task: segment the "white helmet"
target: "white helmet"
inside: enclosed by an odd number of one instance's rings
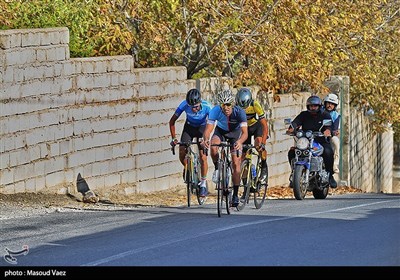
[[[324,105],[325,103],[325,102],[329,102],[334,104],[337,105],[339,104],[338,96],[336,94],[332,93],[331,93],[327,95],[324,100]]]
[[[225,90],[224,90],[218,94],[217,98],[217,102],[220,104],[224,104],[228,103],[232,104],[234,101],[234,96],[231,90],[229,89]]]

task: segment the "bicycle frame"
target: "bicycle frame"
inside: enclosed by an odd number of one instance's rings
[[[220,153],[218,164],[219,175],[218,182],[216,186],[217,192],[217,209],[218,217],[221,217],[222,208],[224,203],[226,208],[227,214],[230,214],[230,210],[232,198],[232,186],[230,186],[230,183],[232,175],[231,166],[232,162],[230,152],[230,143],[226,141],[223,141],[219,144],[213,144],[210,146],[218,146],[220,149],[219,153]]]
[[[246,144],[242,146],[247,149],[244,159],[241,166],[241,185],[243,188],[243,192],[238,206],[238,210],[243,210],[248,203],[250,197],[250,193],[253,193],[255,207],[257,209],[261,208],[265,200],[268,185],[265,181],[264,183],[260,181],[261,169],[261,157],[259,153],[256,149],[254,145]],[[251,171],[251,168],[253,164],[252,156],[257,156],[257,160],[255,165],[256,171],[256,177],[254,178]]]
[[[199,155],[192,149],[191,145],[196,144],[196,145],[200,143],[196,141],[191,141],[187,142],[178,142],[177,145],[184,146],[187,151],[185,157],[184,174],[184,178],[187,188],[187,204],[189,208],[191,205],[191,195],[194,194],[196,195],[199,205],[202,205],[205,201],[207,197],[201,197],[199,187],[198,185],[200,181],[201,172],[201,168],[199,159]],[[172,146],[172,151],[175,156],[175,150]]]

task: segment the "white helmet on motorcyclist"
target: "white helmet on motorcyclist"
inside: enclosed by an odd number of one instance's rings
[[[337,105],[339,104],[339,100],[337,95],[333,93],[331,93],[327,95],[324,100],[324,105],[325,103],[325,102],[329,102],[333,104]]]

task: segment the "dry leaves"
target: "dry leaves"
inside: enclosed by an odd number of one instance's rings
[[[175,188],[177,189],[149,193],[126,195],[116,192],[107,195],[107,196],[97,193],[100,205],[110,204],[136,207],[145,206],[181,206],[187,204],[186,191],[184,188]],[[4,206],[7,205],[22,207],[80,207],[90,207],[90,205],[82,202],[82,197],[68,195],[64,195],[37,193],[20,193],[16,194],[0,194],[0,204]],[[267,194],[267,199],[294,199],[293,190],[287,186],[269,187]],[[351,187],[339,187],[336,189],[330,189],[330,195],[339,195],[349,193],[361,193],[361,190]],[[215,203],[215,192],[211,190],[206,203]],[[192,203],[197,204],[195,196],[192,196]]]

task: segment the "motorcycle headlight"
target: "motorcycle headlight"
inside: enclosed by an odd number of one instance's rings
[[[296,137],[299,138],[303,137],[303,131],[299,131],[296,133]]]
[[[299,138],[296,144],[296,147],[299,149],[303,150],[307,148],[309,144],[309,140],[308,139],[303,137],[304,138]]]
[[[307,138],[311,138],[312,134],[312,131],[307,131],[306,134],[305,134]]]

